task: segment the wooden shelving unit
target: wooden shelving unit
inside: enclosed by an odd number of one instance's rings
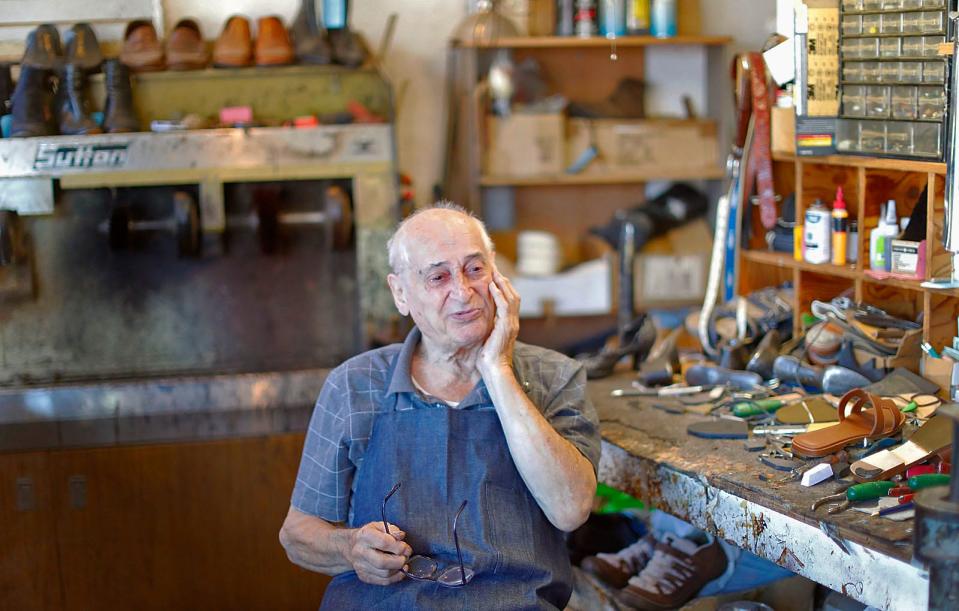
[[[570,185],[598,185],[639,184],[656,180],[689,180],[720,179],[724,177],[724,171],[716,166],[708,168],[624,174],[592,175],[556,175],[523,177],[507,176],[484,175],[480,177],[480,186],[511,186],[524,187]]]
[[[544,36],[540,37],[506,37],[497,39],[487,44],[470,41],[452,40],[451,44],[458,47],[484,49],[511,48],[515,49],[530,48],[548,49],[553,48],[607,48],[614,44],[620,48],[658,46],[721,46],[731,42],[733,38],[724,36],[681,35],[668,38],[660,38],[652,36],[625,36],[609,39],[602,37],[581,38],[577,37]]]
[[[795,312],[809,312],[809,305],[814,299],[827,300],[850,288],[856,300],[874,304],[894,314],[914,319],[921,314],[923,318],[923,339],[938,348],[950,344],[956,333],[956,319],[959,314],[959,290],[928,289],[920,285],[925,279],[950,275],[951,255],[942,248],[941,240],[944,214],[945,164],[941,163],[853,156],[799,157],[793,155],[773,154],[776,192],[784,196],[796,192],[797,218],[802,219],[806,208],[818,199],[831,204],[837,186],[843,187],[851,220],[857,220],[859,228],[859,248],[857,262],[849,265],[815,264],[794,260],[792,253],[768,252],[756,214],[752,220],[749,248],[740,250],[740,294],[788,280],[795,286]],[[910,215],[916,205],[926,206],[926,277],[921,279],[894,277],[874,277],[868,270],[869,232],[878,225],[880,205],[889,199],[896,199],[899,218]],[[798,332],[800,317],[796,316],[794,331]],[[919,199],[924,187],[928,191],[925,199]]]

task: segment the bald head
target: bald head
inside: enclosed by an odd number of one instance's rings
[[[419,210],[402,221],[387,244],[389,264],[394,274],[399,274],[409,267],[412,248],[428,248],[431,242],[460,240],[466,234],[477,233],[488,257],[492,257],[494,247],[483,223],[460,206],[444,200],[430,207]]]

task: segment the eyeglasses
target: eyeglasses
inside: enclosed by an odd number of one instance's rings
[[[465,566],[457,536],[457,521],[467,504],[465,499],[460,506],[453,519],[452,532],[458,560],[458,566],[450,566],[441,569],[436,560],[426,556],[418,555],[412,556],[402,570],[404,574],[415,580],[424,581],[434,581],[445,587],[461,587],[470,582],[474,575],[474,571],[469,567]],[[385,531],[390,534],[389,528],[386,516],[386,505],[391,496],[401,487],[401,483],[396,483],[384,498],[382,506],[382,519]]]

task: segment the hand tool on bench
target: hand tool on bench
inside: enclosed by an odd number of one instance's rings
[[[895,486],[895,482],[887,481],[878,481],[852,485],[842,492],[820,498],[811,507],[812,511],[816,511],[820,506],[830,503],[839,503],[833,507],[826,510],[829,515],[844,511],[854,502],[877,499],[886,495],[887,491]]]

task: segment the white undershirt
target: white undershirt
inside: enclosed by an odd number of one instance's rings
[[[435,397],[422,387],[417,381],[411,374],[411,380],[414,386],[419,392],[428,397],[432,397],[437,399],[443,402],[450,407],[456,408],[461,403],[456,401],[450,401]]]

